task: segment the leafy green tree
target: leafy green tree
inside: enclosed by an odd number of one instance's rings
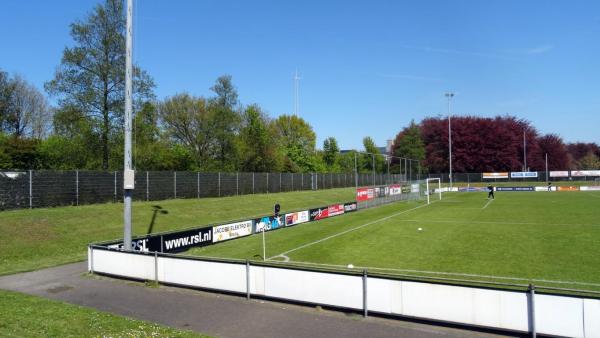
[[[275,136],[275,143],[285,158],[284,161],[284,170],[292,172],[312,172],[324,170],[323,164],[319,159],[316,153],[315,147],[316,141],[316,135],[309,124],[300,117],[288,115],[281,115],[271,123]]]
[[[335,168],[340,150],[338,146],[337,141],[334,137],[329,137],[324,140],[323,147],[323,159],[328,168],[333,170],[331,171],[336,171]]]
[[[273,140],[274,139],[272,131],[269,127],[269,121],[258,105],[251,105],[246,108],[243,115],[243,124],[240,133],[240,170],[250,172],[263,172],[276,171],[280,170],[281,160],[275,144]]]
[[[238,102],[237,99],[238,95],[236,90],[232,83],[231,76],[225,75],[218,78],[211,89],[217,96],[209,101],[209,108],[215,145],[212,156],[217,162],[219,171],[232,171],[236,169],[238,154],[238,144],[236,141],[240,126],[241,120],[241,114],[235,108]]]
[[[405,127],[395,138],[392,148],[392,152],[394,156],[413,159],[423,162],[425,158],[425,146],[421,134],[420,126],[412,120],[409,126]],[[394,164],[399,165],[399,162]]]
[[[382,157],[378,147],[375,144],[374,140],[370,137],[365,137],[363,140],[363,145],[366,152],[371,154],[362,154],[361,159],[361,166],[358,166],[364,171],[371,172],[374,170],[379,173],[384,172],[384,168],[386,164],[384,157]],[[373,156],[374,158],[375,167],[373,167]]]
[[[578,168],[584,170],[595,170],[600,169],[600,159],[595,154],[590,152],[581,159],[578,164]]]
[[[65,48],[61,63],[56,72],[54,79],[46,83],[45,88],[49,93],[58,97],[58,101],[61,106],[75,106],[81,111],[86,113],[86,117],[99,122],[91,124],[99,129],[102,151],[102,168],[107,170],[109,166],[110,142],[109,138],[116,127],[122,125],[124,105],[125,65],[125,15],[122,1],[116,0],[107,0],[102,4],[97,5],[84,21],[77,21],[71,24],[71,36],[75,42],[75,46]],[[134,100],[137,108],[143,102],[153,98],[153,91],[154,83],[150,76],[135,65],[133,73],[134,77]]]

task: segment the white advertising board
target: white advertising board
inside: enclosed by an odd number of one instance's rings
[[[244,236],[250,235],[252,232],[252,220],[247,221],[239,222],[223,225],[213,227],[213,242],[217,242]]]
[[[296,212],[285,214],[285,226],[292,226],[297,224],[304,223],[309,221],[309,212],[310,211],[306,210],[304,211]]]

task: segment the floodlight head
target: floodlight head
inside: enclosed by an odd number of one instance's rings
[[[452,98],[454,95],[454,93],[448,92],[444,94],[446,95],[445,96],[449,98]]]

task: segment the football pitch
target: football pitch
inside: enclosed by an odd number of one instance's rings
[[[496,192],[496,200],[487,200],[487,193],[448,193],[440,200],[428,205],[421,201],[399,202],[315,222],[302,224],[265,233],[266,260],[327,268],[346,268],[350,264],[356,269],[365,269],[374,272],[414,276],[518,284],[532,283],[538,286],[600,291],[600,192]],[[263,239],[260,234],[214,245],[190,250],[187,254],[224,258],[263,260]]]

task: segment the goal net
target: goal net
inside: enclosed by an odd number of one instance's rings
[[[430,204],[430,199],[431,201],[430,195],[438,195],[439,200],[443,199],[442,198],[442,195],[441,182],[440,178],[428,178],[425,180],[426,186],[425,194],[427,199],[427,204]]]
[[[357,199],[359,209],[368,208],[390,203],[401,201],[422,200],[426,195],[426,180],[420,180],[416,181],[408,181],[384,185],[358,187],[356,190],[356,201]]]

